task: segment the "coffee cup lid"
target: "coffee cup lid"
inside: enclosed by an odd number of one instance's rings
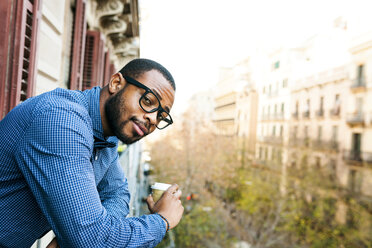
[[[154,185],[151,186],[152,189],[161,190],[165,191],[166,190],[172,185],[170,184],[155,182]]]

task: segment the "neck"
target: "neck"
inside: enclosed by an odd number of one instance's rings
[[[109,96],[108,87],[106,86],[102,88],[100,95],[100,108],[101,120],[103,129],[104,137],[113,136],[113,134],[108,124],[108,122],[106,116],[105,108],[105,104],[110,95]]]

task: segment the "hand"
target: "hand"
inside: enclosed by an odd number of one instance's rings
[[[59,246],[57,242],[57,240],[55,237],[47,246],[46,248],[59,248]]]
[[[181,190],[179,190],[179,186],[176,184],[174,184],[166,190],[158,201],[155,203],[151,195],[147,196],[147,201],[148,207],[151,213],[159,213],[167,219],[169,223],[169,229],[175,228],[179,222],[182,217],[184,209],[181,202],[180,198],[182,194]]]

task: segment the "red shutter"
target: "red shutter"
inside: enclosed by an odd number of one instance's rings
[[[110,63],[110,68],[109,69],[110,71],[109,72],[110,76],[116,73],[117,72],[114,64],[112,63]]]
[[[38,24],[41,16],[40,5],[40,0],[15,0],[13,1],[1,1],[0,6],[1,15],[0,20],[2,46],[0,50],[1,60],[1,73],[0,77],[1,81],[0,96],[1,96],[0,103],[0,119],[14,107],[18,104],[34,94],[35,71],[36,67],[35,65],[37,41]]]
[[[86,0],[76,0],[74,22],[73,27],[72,52],[70,76],[70,89],[77,90],[82,90],[82,81],[83,75],[84,57],[85,46],[86,28],[86,17],[85,13],[86,9]]]
[[[104,85],[109,83],[111,77],[110,70],[110,55],[108,50],[106,53],[105,51],[105,59],[104,70],[104,74],[103,87]]]
[[[83,90],[91,88],[97,86],[103,86],[104,62],[104,42],[103,35],[98,31],[87,30],[86,35],[86,40],[84,61],[83,84]]]

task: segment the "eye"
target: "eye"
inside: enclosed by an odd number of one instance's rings
[[[161,121],[166,119],[167,115],[165,112],[162,112],[158,114],[158,120]]]
[[[144,103],[148,106],[152,105],[152,101],[146,96],[144,96],[143,99]]]

